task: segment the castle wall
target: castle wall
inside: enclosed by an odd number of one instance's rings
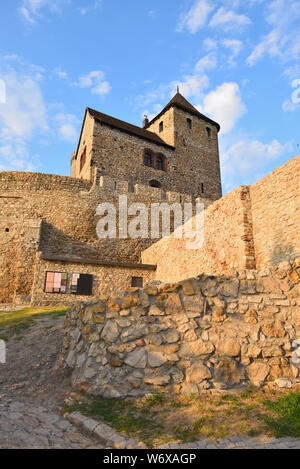
[[[165,282],[172,282],[198,275],[202,272],[211,273],[219,273],[227,269],[255,268],[255,262],[253,246],[251,218],[249,188],[243,185],[211,205],[204,212],[204,242],[202,247],[198,249],[187,249],[187,239],[176,239],[172,234],[170,238],[164,238],[151,246],[146,250],[142,252],[142,262],[157,264],[156,279]]]
[[[300,173],[300,157],[298,156],[251,187],[243,186],[231,192],[208,207],[205,211],[204,242],[203,249],[187,249],[185,239],[175,239],[173,235],[168,239],[162,239],[142,253],[142,261],[146,263],[150,260],[157,265],[157,279],[161,281],[177,281],[204,272],[208,273],[221,272],[228,269],[247,268],[245,269],[261,268],[298,257],[300,253],[300,239],[299,235],[300,217],[300,189],[299,185]]]
[[[279,168],[252,186],[250,190],[251,194],[252,213],[253,223],[253,230],[257,267],[260,268],[267,264],[275,265],[283,261],[288,261],[300,256],[300,156],[298,156]]]
[[[151,203],[170,202],[186,203],[191,201],[191,196],[169,192],[139,184],[129,188],[129,182],[103,176],[96,181],[99,185],[93,185],[90,181],[52,175],[15,172],[2,172],[0,176],[0,244],[1,248],[0,259],[0,302],[9,302],[18,297],[20,302],[31,294],[36,253],[38,251],[48,255],[74,256],[98,260],[109,259],[136,263],[140,261],[140,252],[157,240],[150,238],[144,239],[98,239],[96,227],[100,217],[96,215],[96,209],[101,202],[109,202],[115,204],[117,215],[117,227],[119,226],[118,207],[120,193],[128,196],[128,204],[142,202],[149,208]],[[211,201],[205,199],[206,205]]]
[[[90,262],[73,262],[66,260],[62,261],[37,258],[35,266],[31,303],[34,307],[41,305],[46,306],[50,305],[73,304],[81,300],[87,300],[86,296],[75,295],[71,293],[71,282],[72,274],[88,274],[93,275],[93,296],[106,295],[131,287],[132,277],[138,277],[143,278],[144,285],[149,282],[154,278],[155,267],[149,268],[141,266],[127,265],[122,265],[97,264]],[[68,274],[67,287],[66,294],[58,293],[45,293],[44,289],[45,285],[46,271]]]
[[[108,397],[134,397],[156,392],[196,394],[209,389],[215,391],[251,385],[260,386],[267,385],[291,388],[300,384],[300,319],[299,315],[300,299],[300,258],[287,267],[280,266],[263,272],[241,270],[231,275],[213,276],[204,275],[175,284],[150,285],[140,289],[132,289],[78,304],[67,312],[65,324],[64,355],[66,365],[72,369],[72,384],[75,389],[83,385],[88,392]]]

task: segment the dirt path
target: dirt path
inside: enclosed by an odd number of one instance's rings
[[[69,373],[60,366],[57,361],[62,346],[63,326],[63,318],[51,319],[46,317],[38,320],[36,324],[24,332],[20,337],[9,340],[7,344],[7,350],[6,365],[0,364],[0,448],[102,448],[98,441],[89,436],[79,433],[77,428],[64,419],[61,414],[61,408],[65,399],[71,391]]]

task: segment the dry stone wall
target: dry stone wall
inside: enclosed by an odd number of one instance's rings
[[[195,394],[207,389],[224,389],[244,386],[250,383],[259,386],[271,381],[280,387],[291,387],[300,384],[300,259],[265,271],[230,271],[218,277],[203,275],[177,283],[169,284],[150,283],[142,289],[131,289],[108,296],[103,295],[90,301],[77,304],[68,311],[65,322],[64,355],[66,365],[72,369],[72,384],[75,388],[109,397],[124,396],[137,396],[156,391]]]

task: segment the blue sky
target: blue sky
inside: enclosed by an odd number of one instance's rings
[[[85,108],[88,106],[140,126],[145,113],[152,117],[169,101],[179,84],[181,93],[201,111],[219,122],[222,128],[220,135],[220,152],[224,193],[242,184],[251,184],[300,152],[299,120],[300,114],[300,0],[249,0],[245,2],[238,0],[152,0],[148,2],[137,0],[11,0],[0,5],[0,170],[36,171],[69,175],[70,155],[76,147]],[[1,86],[6,86],[6,103],[1,103]]]

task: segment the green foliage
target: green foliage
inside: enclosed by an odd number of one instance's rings
[[[8,340],[11,336],[20,335],[26,330],[34,324],[37,319],[48,316],[52,318],[60,317],[65,315],[68,307],[45,307],[43,308],[40,307],[36,308],[25,308],[21,310],[17,311],[7,312],[9,311],[0,311],[0,338],[4,340]]]
[[[274,402],[269,400],[265,401],[266,407],[278,417],[265,416],[261,416],[264,421],[274,433],[276,437],[282,437],[287,436],[299,438],[300,436],[300,392],[289,392],[288,394],[281,397]]]

